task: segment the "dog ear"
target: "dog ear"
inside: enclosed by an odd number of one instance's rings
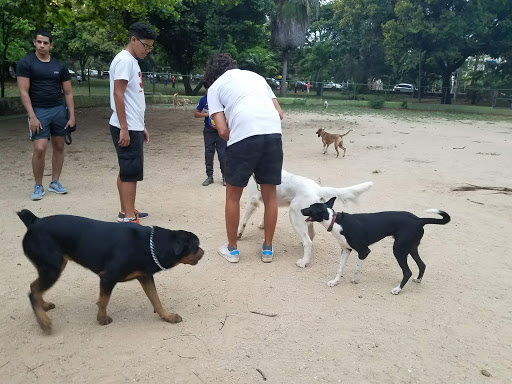
[[[332,197],[326,204],[328,207],[332,209],[333,207],[333,205],[336,199],[336,197]]]

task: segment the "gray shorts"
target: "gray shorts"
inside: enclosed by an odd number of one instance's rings
[[[44,108],[34,107],[33,110],[42,127],[38,133],[34,134],[30,129],[30,125],[29,126],[30,137],[32,141],[42,139],[50,139],[51,136],[65,136],[65,126],[69,120],[66,105],[59,105],[59,106],[48,108]],[[28,118],[29,124],[30,124],[30,118]]]

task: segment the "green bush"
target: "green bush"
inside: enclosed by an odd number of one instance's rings
[[[372,109],[382,109],[384,105],[385,101],[385,98],[383,97],[376,97],[370,100],[369,99],[369,104]]]

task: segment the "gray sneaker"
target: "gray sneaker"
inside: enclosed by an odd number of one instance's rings
[[[207,186],[213,183],[214,183],[214,181],[213,177],[208,177],[202,184],[203,186]]]
[[[54,192],[58,194],[65,194],[68,192],[67,189],[62,186],[58,180],[55,180],[50,183],[48,190]]]
[[[39,184],[37,184],[34,186],[34,190],[32,195],[31,196],[31,200],[41,200],[45,194],[45,191],[43,186]]]

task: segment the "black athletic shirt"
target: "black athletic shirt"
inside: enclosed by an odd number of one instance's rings
[[[30,82],[29,94],[31,101],[32,107],[49,108],[64,104],[62,87],[62,83],[71,79],[67,66],[55,58],[51,57],[49,62],[41,62],[34,53],[24,57],[18,62],[16,72],[17,76],[29,78]]]

